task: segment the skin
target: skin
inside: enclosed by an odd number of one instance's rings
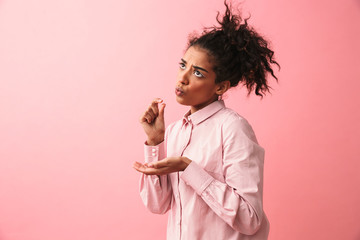
[[[183,105],[191,106],[190,107],[191,114],[199,110],[217,100],[219,96],[226,92],[230,85],[230,82],[226,81],[219,83],[215,83],[216,75],[213,69],[212,57],[208,54],[207,50],[194,46],[189,48],[181,60],[177,79],[178,79],[176,86],[182,90],[184,94],[177,95],[176,98],[177,102]]]
[[[219,96],[225,93],[230,87],[230,81],[224,81],[220,83],[215,83],[216,75],[213,69],[212,57],[203,49],[192,45],[186,52],[179,64],[175,93],[177,102],[183,105],[190,106],[190,113],[192,114],[217,100]],[[155,98],[140,118],[140,122],[148,138],[146,144],[154,146],[160,144],[164,139],[165,128],[164,119],[164,114],[165,104],[161,98]],[[143,164],[139,162],[135,162],[133,167],[138,171],[148,175],[165,175],[173,172],[184,171],[191,162],[191,160],[182,156],[177,157],[171,157],[165,158],[159,161],[148,164]]]

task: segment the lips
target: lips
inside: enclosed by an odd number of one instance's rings
[[[181,96],[184,95],[184,92],[182,88],[178,87],[175,88],[175,93],[177,96]]]

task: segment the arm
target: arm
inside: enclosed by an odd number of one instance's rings
[[[147,175],[142,172],[140,180],[140,195],[144,204],[151,212],[159,214],[163,214],[167,212],[170,208],[171,204],[172,190],[170,182],[167,175],[160,175],[162,176],[154,175]],[[146,145],[144,146],[145,158],[145,163],[149,164],[153,162],[157,162],[159,158],[163,156],[164,148],[164,142],[156,146],[150,146]],[[143,167],[146,168],[145,165],[138,163],[134,163],[139,165],[134,169]]]
[[[185,170],[181,176],[182,180],[196,191],[214,212],[235,230],[247,235],[253,235],[260,227],[263,218],[262,199],[263,177],[263,166],[264,150],[258,145],[254,134],[250,126],[245,120],[238,120],[224,127],[223,132],[223,172],[225,179],[225,183],[215,179],[202,168],[193,161]]]
[[[138,171],[142,172],[141,169],[146,169],[148,163],[157,162],[159,158],[164,156],[164,137],[165,133],[164,112],[165,105],[161,99],[155,99],[140,118],[140,122],[147,136],[147,140],[144,147],[145,159],[145,165],[138,162],[134,162],[134,168]],[[169,210],[171,201],[172,191],[170,182],[167,175],[160,176],[154,175],[146,175],[142,173],[140,180],[140,195],[145,206],[153,213],[163,214]],[[158,104],[161,104],[159,109]]]

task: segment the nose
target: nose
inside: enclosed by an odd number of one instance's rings
[[[180,69],[178,73],[178,83],[181,83],[183,85],[187,85],[189,83],[189,79],[188,72],[187,70],[182,70]]]

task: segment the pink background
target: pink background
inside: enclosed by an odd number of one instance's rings
[[[166,115],[167,124],[181,117],[187,108],[176,104],[173,91],[179,60],[182,56],[189,33],[215,23],[216,10],[224,10],[222,0],[177,1],[155,0],[151,1],[83,0],[50,1],[46,0],[23,1],[17,0],[0,0],[0,240],[66,240],[165,239],[167,217],[149,213],[142,204],[138,192],[138,173],[132,169],[133,162],[142,160],[142,145],[145,138],[137,119],[154,97],[161,97],[167,102]],[[271,222],[270,240],[323,239],[360,239],[360,187],[359,128],[360,50],[360,4],[359,0],[329,1],[313,1],[259,0],[245,2],[243,6],[244,16],[252,15],[249,23],[271,40],[282,70],[278,73],[280,84],[273,83],[273,93],[261,101],[255,97],[246,98],[244,89],[233,89],[227,96],[226,103],[250,121],[262,146],[266,148],[264,207]]]

